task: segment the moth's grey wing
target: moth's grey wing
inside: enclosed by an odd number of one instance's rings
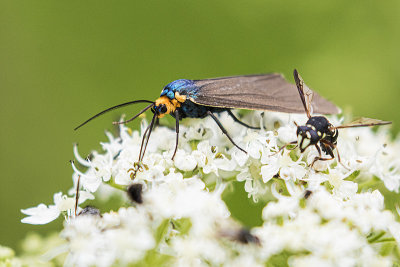
[[[385,125],[390,124],[393,122],[369,118],[362,117],[360,118],[355,120],[349,123],[335,127],[335,128],[339,129],[342,128],[361,127],[376,126],[381,125]]]
[[[196,95],[191,96],[190,100],[197,104],[217,107],[247,109],[258,110],[266,110],[291,113],[304,113],[304,108],[296,86],[286,81],[281,74],[271,73],[273,74],[267,74],[229,77],[201,80],[194,80],[197,90]],[[338,113],[338,108],[332,103],[315,93],[313,100],[314,112],[322,114],[334,114]]]

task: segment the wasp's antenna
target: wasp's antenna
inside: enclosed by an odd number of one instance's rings
[[[116,109],[133,104],[140,103],[150,103],[154,104],[154,102],[153,101],[145,100],[134,100],[136,101],[132,101],[124,103],[114,106],[102,111],[99,113],[93,116],[75,128],[74,130],[76,130],[78,129],[89,122],[90,121],[112,110]]]
[[[151,104],[145,108],[133,117],[125,121],[119,122],[113,122],[114,125],[125,124],[132,121],[138,117],[140,115],[146,111],[150,108],[154,107],[155,104],[153,103]]]

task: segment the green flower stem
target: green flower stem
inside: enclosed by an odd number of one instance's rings
[[[368,237],[368,242],[370,243],[374,243],[379,242],[378,240],[383,236],[384,236],[386,232],[385,231],[382,231],[378,232],[378,233],[374,235],[374,233],[369,239]]]
[[[374,243],[392,242],[394,242],[397,241],[393,238],[384,238],[379,240],[378,240]]]
[[[375,176],[374,178],[367,181],[363,183],[359,183],[359,190],[357,191],[362,192],[363,188],[369,189],[374,188],[379,185],[379,184],[383,182],[381,180],[376,178]]]
[[[117,184],[115,182],[114,177],[110,177],[112,178],[108,181],[106,182],[104,182],[114,188],[118,189],[119,190],[126,191],[126,189],[127,191],[126,186]]]

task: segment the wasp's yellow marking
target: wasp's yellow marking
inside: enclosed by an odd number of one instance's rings
[[[159,118],[161,118],[168,114],[175,112],[176,108],[180,107],[181,105],[181,104],[177,99],[173,99],[171,100],[166,96],[161,96],[155,101],[155,105],[158,106],[163,104],[166,106],[167,110],[166,112],[157,116]]]
[[[318,136],[321,136],[321,132],[319,131],[317,132]]]

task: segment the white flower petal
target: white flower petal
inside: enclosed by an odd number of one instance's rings
[[[40,204],[36,207],[34,207],[26,209],[21,210],[21,212],[29,216],[22,219],[21,221],[22,223],[35,224],[46,224],[56,219],[57,219],[60,214],[58,208],[54,205],[47,206],[43,204]]]

